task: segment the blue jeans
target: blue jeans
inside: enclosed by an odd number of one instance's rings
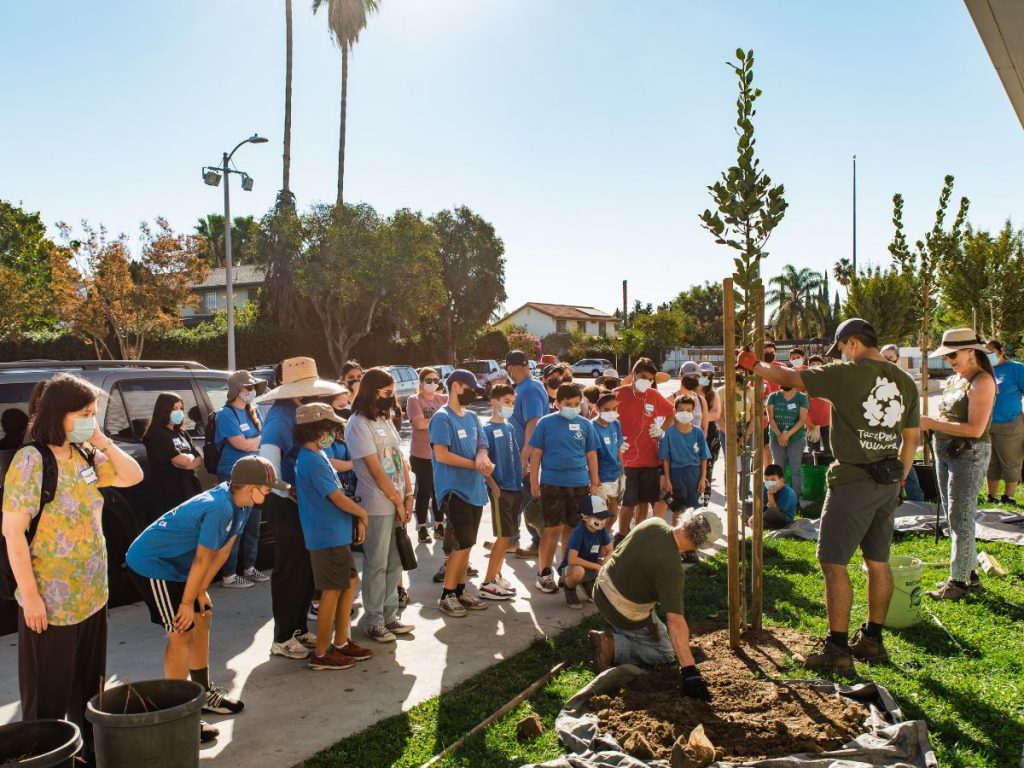
[[[262,517],[260,508],[254,507],[251,512],[245,527],[236,540],[222,570],[222,577],[229,577],[239,572],[239,559],[243,564],[242,570],[255,567],[258,552],[260,525]],[[222,482],[231,480],[228,475],[218,475],[218,480]]]
[[[382,626],[397,619],[399,611],[397,587],[402,574],[402,567],[396,541],[396,519],[393,514],[369,516],[363,548],[362,595],[368,626]]]
[[[632,664],[643,666],[656,666],[670,663],[675,660],[675,653],[669,637],[667,627],[653,611],[650,619],[656,630],[653,634],[650,627],[633,630],[622,629],[612,626],[612,632],[614,643],[614,661],[615,665]]]
[[[791,475],[791,484],[799,501],[802,491],[802,457],[806,447],[806,437],[790,439],[787,446],[781,446],[775,439],[773,434],[770,443],[770,450],[773,462],[785,469],[788,463]]]
[[[977,569],[976,534],[975,513],[977,509],[978,494],[985,479],[991,452],[991,442],[975,441],[957,457],[951,458],[946,454],[950,440],[946,439],[936,439],[936,458],[938,474],[939,493],[950,525],[952,547],[950,579],[968,583],[971,571]]]

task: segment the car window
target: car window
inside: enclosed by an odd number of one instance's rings
[[[23,440],[27,423],[28,401],[36,382],[0,383],[0,441],[3,449],[19,447]]]
[[[488,371],[488,366],[486,361],[478,360],[466,361],[463,364],[463,368],[475,374],[480,374]]]
[[[227,399],[228,384],[226,379],[199,379],[199,382],[209,400],[214,411],[218,411],[223,408],[226,403]]]
[[[182,429],[198,437],[201,431],[197,423],[203,420],[189,379],[140,379],[136,380],[122,380],[112,388],[105,416],[104,430],[109,436],[126,441],[140,441],[149,423],[157,396],[162,392],[172,392],[182,399],[186,413]]]

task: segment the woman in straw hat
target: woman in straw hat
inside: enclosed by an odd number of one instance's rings
[[[310,557],[305,545],[296,501],[291,495],[276,491],[267,497],[263,509],[275,539],[275,560],[271,580],[272,611],[274,619],[274,633],[271,654],[293,659],[305,659],[316,643],[316,634],[308,631],[307,614],[314,588]],[[272,402],[264,423],[259,454],[271,462],[284,482],[294,485],[296,460],[300,447],[293,439],[297,408],[304,403],[331,399],[345,389],[337,383],[318,378],[315,360],[305,357],[285,359],[281,365],[281,385],[257,398],[257,402]]]
[[[971,328],[958,328],[944,332],[941,346],[929,356],[941,357],[950,363],[956,373],[947,380],[939,407],[939,418],[921,417],[921,429],[933,431],[935,439],[935,459],[938,472],[939,490],[951,529],[952,551],[950,577],[927,595],[937,600],[959,600],[970,592],[981,588],[976,566],[975,516],[978,493],[985,476],[991,452],[989,431],[996,392],[996,385],[985,342]]]

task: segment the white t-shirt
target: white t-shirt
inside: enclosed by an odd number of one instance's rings
[[[354,413],[348,421],[345,431],[345,438],[353,463],[358,482],[357,494],[360,498],[360,504],[369,516],[395,515],[395,505],[377,485],[365,461],[366,457],[375,454],[385,472],[401,496],[405,496],[404,477],[404,458],[401,452],[400,437],[391,420],[386,418],[371,420],[360,414]]]

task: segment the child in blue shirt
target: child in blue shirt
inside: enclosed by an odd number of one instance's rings
[[[349,545],[363,541],[368,514],[343,492],[336,472],[325,452],[334,443],[336,431],[344,422],[328,404],[311,402],[296,409],[295,442],[301,446],[296,461],[296,488],[299,516],[306,548],[309,552],[315,588],[321,593],[317,618],[316,651],[310,657],[308,665],[313,670],[345,669],[372,656],[372,652],[350,639],[350,613],[358,579]]]
[[[568,608],[578,609],[582,607],[577,591],[577,586],[583,585],[585,596],[589,600],[593,590],[593,585],[599,571],[612,549],[612,538],[606,526],[614,518],[601,496],[589,495],[581,499],[580,508],[581,520],[570,535],[563,558],[558,570]]]
[[[618,397],[612,392],[606,392],[599,396],[596,402],[597,414],[592,422],[598,439],[598,472],[601,485],[599,495],[605,500],[610,514],[606,525],[610,529],[618,515],[620,498],[624,490],[624,478],[621,455],[629,447],[624,439],[618,417]]]
[[[706,465],[711,456],[703,431],[693,425],[695,398],[689,394],[682,394],[675,399],[675,426],[666,430],[661,440],[658,454],[664,466],[661,481],[662,491],[672,491],[672,501],[670,505],[673,515],[673,526],[677,523],[681,512],[686,509],[698,507],[706,482]]]
[[[764,527],[776,529],[784,527],[794,520],[798,506],[798,499],[794,490],[784,483],[784,469],[778,464],[772,464],[764,469],[763,498],[763,513]]]
[[[513,414],[516,395],[513,387],[505,383],[492,387],[490,400],[492,412],[491,421],[483,427],[488,446],[488,456],[494,467],[493,474],[486,478],[492,513],[492,527],[495,540],[492,546],[486,574],[479,595],[485,599],[508,600],[515,597],[517,591],[501,574],[504,557],[512,537],[518,528],[518,513],[521,503],[522,491],[521,448],[516,432],[507,420]]]

